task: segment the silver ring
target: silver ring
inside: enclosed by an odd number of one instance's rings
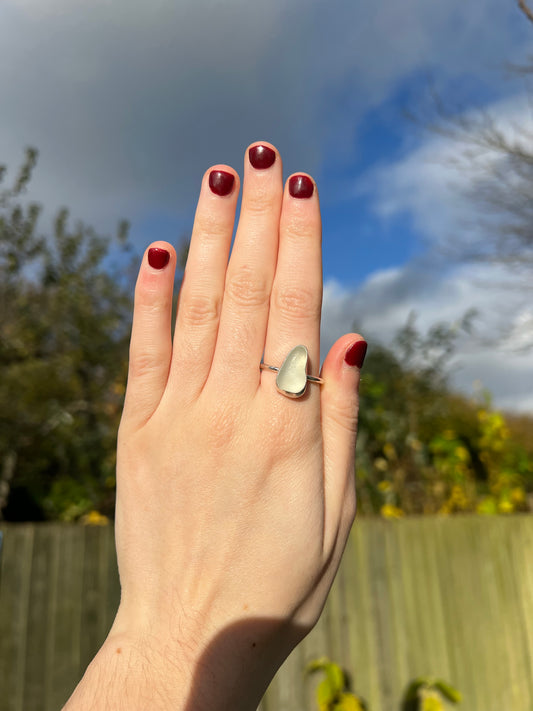
[[[260,369],[273,371],[277,373],[276,382],[277,391],[288,397],[293,399],[301,397],[305,393],[308,381],[317,384],[324,384],[324,379],[307,374],[308,352],[307,348],[302,345],[298,345],[291,350],[285,358],[281,367],[270,365],[263,362],[260,363]]]

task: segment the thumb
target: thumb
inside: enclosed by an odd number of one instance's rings
[[[359,398],[358,394],[361,370],[367,350],[367,342],[359,334],[346,334],[333,345],[323,364],[321,375],[325,382],[321,389],[321,412],[324,449],[326,516],[330,518],[332,528],[347,534],[355,515],[355,483],[354,470]]]

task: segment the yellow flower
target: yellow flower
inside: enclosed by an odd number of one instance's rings
[[[374,461],[374,467],[380,471],[386,471],[388,468],[388,463],[386,459],[382,457],[377,457]]]
[[[457,485],[452,486],[451,499],[456,502],[464,501],[466,497],[464,491],[461,486]]]
[[[455,454],[460,461],[463,462],[469,462],[470,460],[470,454],[466,447],[462,446],[459,446],[455,448]]]
[[[398,519],[404,517],[404,512],[399,508],[390,504],[386,504],[381,507],[380,512],[381,516],[387,519]]]
[[[492,414],[491,422],[492,426],[496,429],[497,428],[499,429],[504,427],[505,423],[503,416],[499,413],[497,412]]]
[[[510,494],[510,498],[513,503],[519,505],[523,504],[526,500],[526,496],[525,492],[523,488],[519,486],[512,488]]]
[[[97,510],[93,510],[85,514],[81,519],[81,523],[84,525],[101,526],[105,526],[109,524],[109,519],[107,516],[100,514]]]
[[[391,488],[391,484],[388,480],[383,480],[378,483],[378,489],[383,492],[388,492]]]
[[[477,505],[476,510],[478,514],[485,515],[493,515],[497,513],[497,504],[495,498],[491,496],[487,496],[482,499]]]
[[[114,394],[119,395],[123,395],[125,392],[125,386],[124,382],[120,381],[121,382],[115,382],[112,387]]]
[[[450,512],[461,510],[466,510],[469,505],[469,500],[466,492],[462,486],[456,484],[452,488],[449,499],[446,504]]]
[[[424,694],[422,698],[421,711],[444,711],[444,706],[440,697],[437,693],[433,692],[429,692]]]
[[[498,504],[498,509],[500,513],[505,513],[503,514],[512,513],[514,509],[514,508],[513,504],[509,500],[503,499],[505,500],[501,500]]]
[[[390,443],[386,443],[383,448],[384,453],[387,459],[392,460],[392,459],[396,459],[397,457],[396,451],[394,445]]]

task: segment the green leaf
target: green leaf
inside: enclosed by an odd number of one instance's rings
[[[449,701],[454,704],[458,704],[462,701],[462,696],[460,692],[449,684],[441,680],[436,680],[432,685]]]
[[[339,665],[332,663],[328,663],[325,669],[326,673],[328,679],[334,696],[338,695],[344,690],[345,686],[345,677],[344,673],[342,669]]]
[[[336,695],[330,684],[328,676],[317,686],[316,692],[316,697],[318,705],[322,708],[322,707],[329,708],[335,699]]]
[[[331,691],[332,698],[334,697],[344,690],[346,682],[345,675],[341,667],[325,657],[310,661],[305,670],[307,674],[311,674],[317,671],[321,671],[325,672]]]
[[[326,657],[322,657],[315,660],[310,661],[307,665],[305,669],[305,674],[311,674],[317,671],[325,671],[326,667],[330,662]]]
[[[431,684],[431,680],[426,677],[420,677],[413,680],[408,686],[404,697],[406,701],[410,701],[414,700],[418,698],[418,693],[421,688],[427,686]]]

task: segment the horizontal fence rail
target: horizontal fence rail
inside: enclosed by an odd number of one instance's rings
[[[311,711],[317,708],[313,692],[319,678],[305,679],[304,668],[309,661],[326,655],[349,672],[354,691],[366,701],[369,711],[399,711],[401,695],[412,678],[426,676],[445,679],[462,692],[464,711],[530,711],[533,707],[533,516],[479,518],[468,516],[449,518],[424,518],[393,521],[359,519],[354,526],[341,567],[319,624],[293,653],[276,676],[261,703],[261,711]],[[0,576],[0,711],[57,711],[65,702],[107,634],[113,620],[120,597],[113,528],[52,524],[2,524],[3,542]]]

